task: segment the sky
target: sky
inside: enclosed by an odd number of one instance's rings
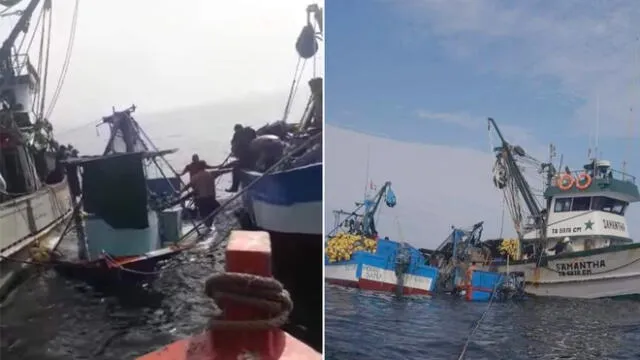
[[[295,42],[306,21],[306,8],[309,2],[302,0],[280,0],[276,2],[253,0],[220,1],[198,0],[169,1],[164,0],[93,0],[80,2],[77,27],[69,69],[60,98],[50,119],[57,130],[65,130],[97,120],[110,113],[113,105],[119,110],[135,103],[140,114],[160,113],[182,108],[214,103],[237,102],[248,98],[251,102],[260,97],[276,99],[283,110],[299,56],[295,51]],[[57,82],[66,52],[75,1],[53,1],[52,41],[49,83],[50,98]],[[17,17],[2,17],[0,21],[0,38],[4,39],[17,20]],[[324,57],[322,44],[315,63],[316,74],[322,74]],[[314,74],[314,64],[311,60],[305,65],[303,79],[308,79]],[[306,99],[309,88],[303,83],[296,96]],[[37,56],[38,45],[33,45],[30,55]],[[27,1],[23,1],[16,9],[25,8]],[[33,44],[39,44],[38,35]],[[323,1],[315,2],[323,7]],[[272,94],[283,94],[277,98]]]
[[[640,30],[640,8],[635,1],[511,1],[439,0],[373,1],[366,2],[332,1],[326,9],[327,56],[326,61],[326,206],[327,230],[333,226],[331,211],[338,208],[353,210],[353,202],[363,199],[367,178],[379,185],[390,180],[399,203],[394,209],[382,208],[378,225],[380,232],[419,246],[437,246],[449,234],[451,225],[463,227],[485,220],[485,237],[514,235],[513,226],[506,213],[503,217],[501,196],[491,182],[492,158],[490,147],[498,143],[495,135],[488,135],[486,117],[494,117],[508,141],[522,146],[534,157],[546,161],[550,142],[554,144],[558,155],[554,161],[579,169],[587,160],[589,147],[620,170],[625,159],[627,172],[640,176]],[[640,204],[635,204],[628,213],[629,230],[637,240],[640,235]]]

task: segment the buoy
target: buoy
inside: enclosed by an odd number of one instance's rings
[[[231,283],[236,279],[253,277],[255,282],[267,283],[266,279],[271,279],[271,245],[268,233],[255,231],[232,231],[226,251],[226,271],[229,276],[225,278],[225,273],[211,278],[207,281],[207,294],[217,293],[218,304],[224,313],[221,319],[213,319],[212,326],[216,324],[220,325],[190,338],[177,341],[156,351],[137,358],[137,360],[204,360],[213,359],[220,360],[257,359],[266,360],[287,359],[312,360],[321,359],[322,355],[310,347],[278,328],[262,328],[248,323],[259,323],[263,319],[269,319],[273,314],[262,308],[250,305],[252,301],[240,302],[235,299],[250,297],[235,293],[224,296],[221,289],[225,283]],[[243,290],[247,288],[236,284],[235,289]],[[283,291],[284,296],[288,299],[288,293]],[[254,302],[260,301],[258,296]],[[232,284],[229,289],[235,288]],[[263,325],[269,322],[263,321]]]

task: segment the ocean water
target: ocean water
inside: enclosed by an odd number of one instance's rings
[[[475,360],[564,359],[586,360],[593,359],[640,359],[640,302],[629,300],[610,300],[529,299],[519,302],[493,303],[489,309],[487,303],[470,303],[444,295],[428,299],[423,298],[399,299],[391,295],[379,294],[327,285],[325,299],[325,352],[327,360],[369,359],[392,360],[396,359],[409,360],[457,360],[471,331],[484,312],[488,312],[472,337],[463,359]]]
[[[51,270],[43,270],[29,279],[11,295],[0,307],[0,360],[59,359],[132,359],[177,340],[199,333],[204,330],[215,308],[211,299],[204,295],[203,282],[212,274],[223,269],[225,242],[215,237],[207,245],[172,259],[160,276],[152,285],[137,292],[115,296],[98,292],[82,283],[61,277]],[[279,94],[246,98],[233,102],[186,108],[158,114],[143,113],[144,107],[135,117],[157,146],[162,149],[180,148],[179,152],[167,158],[179,172],[190,160],[192,154],[197,153],[212,165],[221,163],[227,156],[234,123],[239,123],[259,127],[280,117],[285,98]],[[105,126],[95,127],[96,121],[88,121],[57,131],[57,138],[62,143],[71,143],[83,154],[96,154],[102,151],[109,135]],[[229,208],[216,221],[216,225],[224,232],[237,226]],[[60,249],[65,253],[76,252],[76,239],[70,237],[65,239]],[[218,197],[225,197],[224,189],[230,185],[230,176],[224,176],[218,185]]]

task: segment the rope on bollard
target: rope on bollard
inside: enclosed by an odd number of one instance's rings
[[[289,315],[293,309],[293,303],[289,293],[277,279],[244,273],[225,272],[211,276],[205,283],[205,294],[217,302],[224,299],[230,300],[256,308],[265,310],[274,316],[266,319],[248,320],[225,320],[213,318],[210,323],[210,329],[241,330],[262,330],[280,327],[288,320]]]

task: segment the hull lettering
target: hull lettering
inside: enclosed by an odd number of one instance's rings
[[[362,273],[363,271],[362,277],[368,280],[378,281],[382,281],[383,279],[383,273],[380,269],[370,266],[363,266]]]
[[[602,219],[603,223],[603,228],[605,229],[618,231],[622,231],[622,232],[626,231],[626,226],[624,222],[617,221],[605,219]]]
[[[604,258],[599,260],[591,261],[581,261],[562,263],[555,263],[556,270],[560,276],[585,276],[592,275],[594,270],[602,269],[606,269],[606,264]]]

